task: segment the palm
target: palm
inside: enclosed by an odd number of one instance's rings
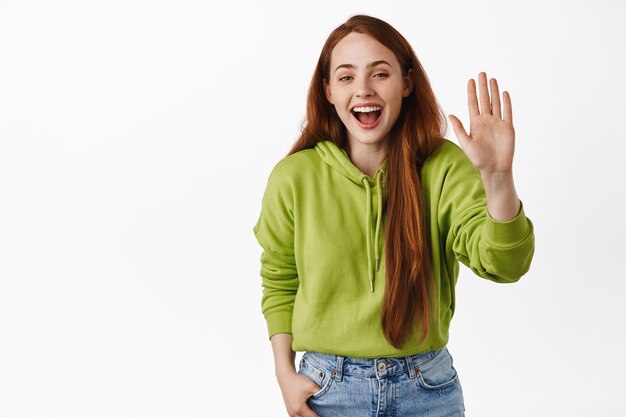
[[[461,122],[456,116],[450,115],[451,122],[462,149],[469,159],[479,170],[483,174],[507,173],[512,171],[512,165],[515,141],[515,134],[512,121],[512,108],[509,94],[505,91],[503,95],[504,106],[502,110],[496,79],[491,79],[491,100],[487,87],[487,75],[483,72],[479,74],[480,104],[477,98],[475,84],[472,78],[468,83],[468,103],[470,118],[470,133],[467,134]]]

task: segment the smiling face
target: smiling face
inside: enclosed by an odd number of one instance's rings
[[[393,52],[369,35],[352,32],[339,41],[332,51],[328,80],[324,80],[324,87],[327,99],[334,106],[339,117],[346,127],[349,144],[353,145],[358,142],[369,145],[373,144],[386,145],[389,133],[399,116],[402,104],[402,99],[410,94],[413,86],[412,77],[412,70],[404,77],[399,63]]]

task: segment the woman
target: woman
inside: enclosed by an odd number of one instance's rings
[[[492,79],[490,99],[485,72],[479,75],[480,102],[473,78],[468,84],[470,135],[457,117],[449,116],[461,147],[444,138],[446,123],[424,71],[407,40],[385,21],[359,14],[335,29],[324,44],[308,93],[307,118],[301,135],[287,156],[277,163],[270,174],[254,233],[263,250],[261,261],[263,292],[261,304],[274,354],[276,374],[289,416],[463,416],[465,409],[460,381],[447,346],[449,325],[455,308],[455,288],[460,260],[479,276],[499,283],[514,282],[528,271],[534,251],[533,224],[526,215],[514,189],[512,170],[514,143],[510,96],[504,92],[501,106],[496,79]],[[296,373],[294,351],[304,351]]]

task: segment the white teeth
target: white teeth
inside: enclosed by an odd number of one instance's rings
[[[356,112],[371,112],[381,110],[381,107],[379,106],[373,106],[371,107],[357,107],[353,108],[353,111]]]

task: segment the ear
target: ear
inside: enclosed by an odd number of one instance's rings
[[[323,86],[327,100],[332,104],[334,104],[333,102],[332,95],[330,89],[329,83],[325,80],[327,79],[323,79]]]
[[[403,77],[404,88],[403,91],[403,97],[406,97],[410,95],[412,91],[414,86],[413,77],[413,72],[412,68],[410,68],[406,76]]]

